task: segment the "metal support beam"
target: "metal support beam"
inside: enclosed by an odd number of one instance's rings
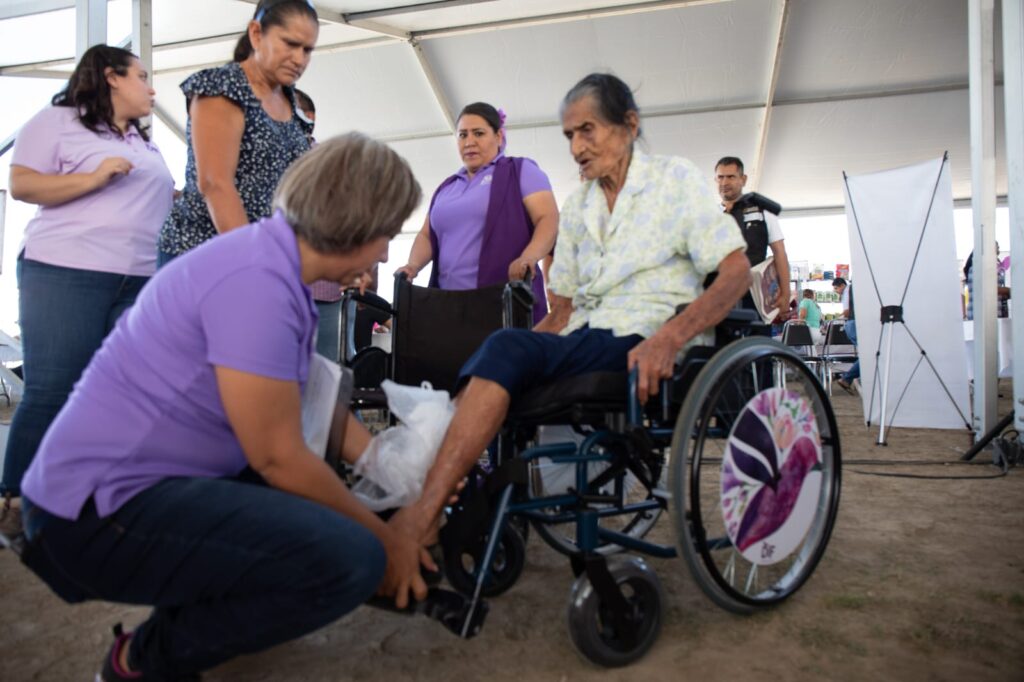
[[[7,194],[7,190],[0,190],[0,273],[2,273],[3,248],[5,233],[6,200]]]
[[[351,20],[347,22],[348,25],[378,34],[388,36],[407,41],[412,39],[412,35],[410,32],[390,26],[374,20],[365,19],[361,20]]]
[[[972,206],[974,229],[973,282],[974,344],[974,426],[977,439],[995,425],[997,394],[996,297],[995,210],[995,128],[994,105],[994,0],[968,0],[970,129],[972,182]]]
[[[728,2],[733,0],[654,0],[647,2],[617,5],[599,8],[560,12],[479,23],[413,32],[413,39],[428,39],[463,34],[491,31],[510,28],[532,26],[586,20],[695,6]]]
[[[2,20],[72,8],[76,6],[76,0],[9,0],[0,7],[0,20]]]
[[[0,143],[0,157],[7,153],[14,145],[17,133],[18,132],[13,133],[7,138]]]
[[[187,144],[187,139],[185,131],[177,122],[174,118],[170,116],[164,108],[159,104],[155,104],[153,108],[153,114],[172,131],[175,135],[183,144]]]
[[[333,10],[323,8],[314,3],[314,7],[321,22],[350,26],[378,34],[405,40],[412,38],[411,33],[373,20],[373,18],[364,15],[373,13],[343,14]],[[257,5],[260,0],[240,0],[250,4]]]
[[[1005,86],[1004,91],[1007,170],[1009,201],[1011,263],[1024,263],[1024,3],[1020,0],[1002,0],[1002,29]],[[1015,351],[1013,365],[1013,408],[1015,413],[1014,426],[1018,431],[1024,433],[1024,354]],[[1010,303],[1017,309],[1012,316],[1012,333],[1015,340],[1014,349],[1024,347],[1024,305]],[[1019,295],[1024,289],[1024,277],[1020,284],[1013,282]]]
[[[359,21],[389,16],[456,7],[491,2],[496,0],[439,0],[434,2],[428,2],[367,11],[349,13],[345,15],[349,21]]]
[[[139,59],[141,66],[149,75],[151,84],[155,76],[153,65],[152,22],[152,0],[132,0],[132,24],[131,49]],[[151,125],[150,116],[141,122],[145,125]]]
[[[20,70],[15,72],[7,73],[0,70],[0,77],[14,77],[67,80],[71,72],[50,70],[34,69],[32,70]]]
[[[790,0],[782,0],[782,5],[777,33],[777,39],[774,49],[772,64],[769,74],[769,82],[765,105],[760,128],[760,136],[755,158],[750,186],[752,190],[757,190],[765,161],[765,153],[778,79],[782,56],[785,33],[790,9]]]
[[[76,62],[85,52],[90,46],[107,42],[107,0],[76,0]]]
[[[418,41],[416,39],[408,41],[426,77],[440,109],[449,128],[448,134],[454,133],[456,125],[453,111],[443,90],[437,78],[432,66]]]

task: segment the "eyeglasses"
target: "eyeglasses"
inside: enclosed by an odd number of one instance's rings
[[[253,18],[252,19],[260,23],[267,12],[276,6],[289,2],[293,2],[296,0],[267,0],[259,5]],[[314,15],[318,14],[316,8],[311,0],[305,0],[305,4],[313,11]]]

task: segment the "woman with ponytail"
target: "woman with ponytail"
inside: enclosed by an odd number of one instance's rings
[[[539,322],[547,313],[544,284],[536,264],[552,252],[558,228],[558,208],[547,176],[532,159],[504,156],[506,137],[504,112],[487,103],[477,102],[463,108],[457,120],[457,145],[464,167],[439,185],[431,201],[427,217],[413,244],[407,265],[399,269],[411,279],[433,260],[430,285],[444,289],[474,289],[525,277],[528,272],[534,276],[532,286],[535,298],[534,321]]]
[[[17,530],[17,515],[9,501],[20,494],[21,480],[48,428],[95,351],[156,269],[156,240],[173,198],[173,179],[141,120],[150,114],[155,94],[139,61],[130,51],[98,44],[85,52],[64,89],[52,99],[52,105],[37,113],[17,134],[10,169],[10,196],[40,207],[26,227],[17,262],[19,290],[19,317],[23,347],[25,391],[11,424],[0,490],[5,496],[2,529],[9,533]]]
[[[161,230],[159,249],[160,265],[217,235],[251,223],[270,215],[272,195],[282,175],[291,163],[308,150],[312,124],[298,113],[293,87],[307,67],[318,36],[318,17],[308,0],[261,0],[237,45],[232,63],[196,72],[181,84],[188,108],[186,185]]]

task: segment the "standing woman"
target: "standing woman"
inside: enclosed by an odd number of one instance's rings
[[[23,343],[25,391],[10,428],[1,488],[5,497],[18,496],[22,479],[46,431],[91,358],[123,311],[130,307],[156,267],[156,240],[173,198],[173,179],[160,153],[139,121],[150,114],[155,93],[138,59],[131,52],[115,47],[96,45],[85,52],[64,89],[18,132],[10,168],[10,191],[13,198],[40,206],[27,226],[17,263],[19,290],[19,319]],[[12,521],[8,507],[5,521]]]
[[[290,164],[309,149],[313,125],[297,114],[294,85],[307,67],[318,36],[317,12],[307,0],[261,0],[247,29],[235,48],[234,61],[224,66],[199,71],[180,84],[188,107],[186,184],[181,196],[176,200],[160,234],[160,266],[215,236],[271,215],[271,198],[281,176]]]
[[[539,322],[547,313],[543,278],[536,266],[539,261],[552,252],[557,234],[558,210],[548,178],[535,162],[526,158],[504,156],[505,140],[504,115],[489,104],[478,102],[466,106],[460,113],[457,124],[457,145],[464,167],[444,181],[435,192],[424,225],[415,238],[407,265],[399,269],[411,279],[430,262],[434,262],[430,286],[458,290],[478,288],[522,278],[529,272],[534,275],[532,286],[535,298],[534,321]]]

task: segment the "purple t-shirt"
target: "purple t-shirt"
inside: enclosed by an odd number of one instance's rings
[[[503,155],[499,154],[495,159],[479,171],[470,179],[465,167],[457,173],[457,179],[446,187],[438,194],[430,214],[430,224],[437,235],[440,253],[439,261],[444,269],[439,273],[438,282],[441,289],[457,290],[476,289],[477,285],[480,255],[495,163]],[[534,161],[524,158],[520,176],[520,190],[523,198],[540,191],[551,190],[550,180]]]
[[[26,227],[22,245],[26,258],[52,265],[135,276],[150,276],[156,271],[157,236],[172,203],[174,188],[173,179],[156,145],[143,139],[133,126],[123,138],[111,132],[95,133],[82,124],[74,107],[52,106],[37,113],[18,133],[10,162],[44,174],[59,175],[93,172],[107,157],[123,157],[132,163],[133,168],[127,175],[115,177],[101,189],[56,206],[41,206]]]
[[[292,230],[279,213],[249,227],[229,232],[172,261],[151,279],[132,308],[122,316],[93,359],[47,433],[22,485],[25,496],[54,515],[74,520],[91,495],[101,516],[109,515],[136,494],[168,477],[219,477],[238,474],[248,463],[223,410],[214,370],[217,365],[303,385],[307,377],[317,317],[309,289],[301,280],[297,240]]]

